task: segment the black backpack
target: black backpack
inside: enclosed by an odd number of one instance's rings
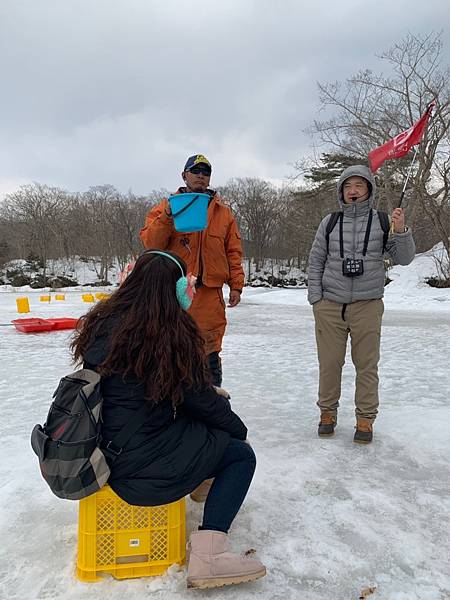
[[[104,486],[109,477],[111,464],[122,451],[123,446],[141,426],[148,409],[146,403],[110,442],[105,442],[101,436],[101,415],[103,400],[101,393],[100,375],[91,369],[81,369],[62,378],[53,395],[53,400],[44,426],[37,424],[32,431],[31,440],[32,447],[39,459],[41,473],[55,495],[65,499],[79,500],[96,492]]]
[[[378,216],[381,227],[383,231],[383,236],[382,255],[385,252],[387,244],[389,234],[390,230],[390,222],[389,217],[387,213],[382,211],[377,211]],[[326,226],[326,233],[325,235],[326,241],[327,255],[329,252],[329,237],[341,215],[343,215],[343,211],[338,211],[331,213]]]

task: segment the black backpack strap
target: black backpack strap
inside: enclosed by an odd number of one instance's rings
[[[378,216],[381,227],[383,231],[383,242],[382,255],[385,252],[388,240],[390,229],[390,222],[389,217],[387,213],[382,211],[377,211]]]
[[[372,224],[373,216],[373,210],[371,209],[368,216],[368,221],[367,223],[365,235],[363,247],[363,253],[362,251],[363,256],[365,256],[367,252],[368,245],[370,234]]]
[[[344,215],[342,211],[339,211],[331,213],[326,226],[326,231],[325,235],[326,243],[327,254],[329,254],[329,237],[335,226],[338,220],[340,215]]]
[[[110,460],[112,463],[121,454],[125,445],[144,423],[145,417],[148,414],[153,410],[153,406],[151,407],[144,401],[143,407],[139,408],[124,427],[108,442],[105,440],[102,441],[101,448],[103,452]]]

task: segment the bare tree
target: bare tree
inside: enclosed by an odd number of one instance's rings
[[[273,185],[266,181],[255,178],[239,178],[230,180],[220,192],[226,197],[236,214],[239,228],[244,239],[248,242],[250,247],[247,255],[253,255],[257,269],[267,255],[266,253],[274,239],[280,220],[281,194]]]
[[[47,261],[51,256],[52,249],[61,244],[64,232],[61,226],[61,217],[67,213],[68,207],[68,196],[67,192],[59,188],[49,186],[37,183],[21,186],[19,190],[6,196],[1,208],[2,217],[11,224],[16,222],[21,239],[20,244],[24,250],[23,258],[31,252],[37,255],[42,264],[44,284],[46,280]]]
[[[111,221],[116,233],[115,252],[120,268],[123,269],[130,259],[135,258],[142,250],[142,244],[139,237],[139,233],[144,224],[146,215],[149,209],[149,203],[147,198],[137,197],[130,192],[126,196],[118,195],[113,202],[111,206]]]
[[[112,185],[102,185],[91,188],[81,196],[79,208],[81,211],[78,217],[83,233],[83,247],[87,250],[87,254],[91,259],[92,264],[96,271],[100,281],[108,281],[109,270],[115,256],[115,244],[117,236],[111,214],[112,207],[118,198],[119,193]]]
[[[0,239],[5,241],[1,247],[2,259],[25,258],[30,255],[37,256],[46,276],[50,259],[64,258],[69,268],[77,255],[83,257],[94,266],[99,280],[107,281],[111,264],[116,261],[122,268],[142,251],[142,246],[139,236],[139,230],[143,227],[147,213],[151,206],[163,196],[170,195],[166,190],[154,190],[146,197],[135,196],[131,191],[125,195],[120,193],[111,185],[96,186],[83,193],[69,193],[60,189],[37,183],[21,187],[18,191],[8,195],[0,207]]]
[[[369,151],[411,126],[423,113],[432,100],[436,101],[435,112],[420,146],[419,158],[414,178],[406,197],[406,206],[409,221],[414,223],[422,218],[425,211],[449,254],[450,217],[449,195],[450,175],[450,67],[442,64],[443,45],[441,33],[432,33],[426,36],[410,35],[379,56],[389,66],[390,75],[377,74],[368,70],[362,71],[344,82],[318,84],[322,109],[333,111],[334,116],[324,121],[315,121],[310,130],[315,139],[325,146],[343,154],[356,156],[365,162]],[[405,177],[411,158],[386,161],[377,174],[377,181],[380,192],[380,206],[392,210],[398,203],[398,190]]]

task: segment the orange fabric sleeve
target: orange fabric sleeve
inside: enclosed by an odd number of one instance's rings
[[[242,290],[244,285],[244,273],[242,265],[242,258],[243,254],[240,234],[234,217],[233,216],[225,242],[225,249],[229,266],[230,273],[230,277],[227,283],[231,289]]]
[[[166,210],[168,203],[167,199],[165,199],[150,210],[146,218],[145,226],[140,230],[140,238],[145,248],[158,248],[164,250],[169,246],[170,237],[174,231],[174,226],[172,217],[166,214]]]

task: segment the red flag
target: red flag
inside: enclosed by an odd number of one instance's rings
[[[385,160],[402,157],[408,153],[413,146],[419,144],[422,138],[430,115],[433,107],[435,106],[435,102],[431,102],[423,116],[414,124],[410,128],[391,139],[381,146],[369,152],[368,157],[371,171],[374,173],[378,170]]]

